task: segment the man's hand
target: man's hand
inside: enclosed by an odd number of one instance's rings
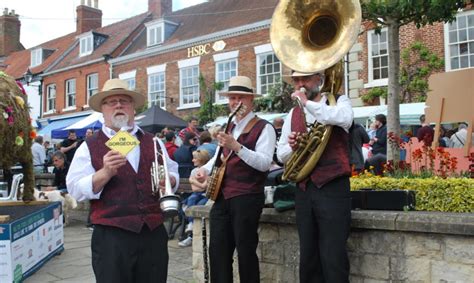
[[[227,134],[223,132],[221,132],[217,135],[217,139],[219,146],[226,148],[235,152],[237,152],[240,150],[241,146],[234,138],[231,134]]]
[[[111,177],[116,175],[119,168],[126,164],[127,160],[126,157],[122,156],[118,151],[111,150],[104,155],[103,160],[103,168],[107,174]]]
[[[291,94],[291,97],[294,101],[294,99],[298,99],[299,98],[302,104],[305,105],[308,100],[305,92],[302,92],[298,90],[297,90]]]
[[[296,150],[298,145],[297,140],[297,133],[295,132],[291,132],[288,136],[288,143],[292,150],[294,151]]]

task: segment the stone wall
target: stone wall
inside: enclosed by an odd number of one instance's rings
[[[474,214],[415,212],[368,211],[353,211],[351,235],[348,244],[351,267],[351,282],[474,282]],[[299,244],[295,223],[294,211],[279,213],[272,209],[264,209],[259,230],[260,241],[257,252],[260,260],[261,282],[298,282]],[[201,219],[208,216],[210,207],[193,207],[190,212],[195,218],[193,229],[193,272],[196,281],[203,282],[203,269],[202,236]],[[237,263],[234,259],[234,282],[238,282]],[[207,224],[207,234],[210,229]]]

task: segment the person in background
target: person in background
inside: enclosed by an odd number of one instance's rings
[[[193,132],[186,132],[184,138],[183,143],[174,153],[174,160],[178,163],[179,169],[179,174],[181,178],[189,178],[189,177],[194,166],[192,161],[193,157],[192,152],[196,150],[198,143],[198,139]]]
[[[45,163],[47,160],[45,149],[43,146],[43,137],[39,135],[34,139],[34,142],[31,147],[32,154],[33,158],[33,170],[35,174],[39,174],[44,173]]]
[[[163,224],[164,218],[158,199],[152,192],[151,168],[155,158],[153,135],[144,131],[135,124],[134,119],[135,111],[143,107],[147,101],[145,95],[129,89],[125,81],[118,79],[111,79],[106,81],[101,91],[90,97],[89,104],[92,109],[103,114],[104,120],[103,129],[80,145],[75,155],[66,179],[69,192],[77,201],[91,200],[91,221],[94,226],[91,242],[92,264],[96,282],[135,282],[166,283],[168,267],[168,235]],[[117,151],[109,149],[105,143],[121,129],[127,130],[140,143],[125,156]],[[170,159],[162,142],[158,138],[157,143],[162,155],[161,161],[166,163],[172,188],[175,192],[179,184],[178,164]],[[165,183],[163,177],[159,184],[161,191]]]
[[[369,137],[369,139],[373,139],[375,136],[377,129],[377,124],[375,121],[370,123],[369,128],[367,131],[367,133]]]
[[[60,147],[61,152],[65,153],[68,162],[71,163],[75,153],[82,141],[77,138],[76,131],[72,129],[68,131],[68,138],[62,141]]]
[[[53,164],[55,168],[54,167],[53,174],[55,175],[54,179],[53,186],[49,186],[44,189],[47,191],[56,190],[60,190],[61,192],[66,193],[68,192],[66,182],[66,177],[70,166],[66,159],[66,158],[65,154],[60,151],[57,151],[53,153],[52,158]]]
[[[187,127],[181,130],[178,135],[180,139],[184,142],[186,132],[187,133],[194,133],[194,135],[198,138],[200,137],[200,133],[198,129],[197,130],[198,124],[199,126],[198,120],[196,117],[192,117],[188,119],[188,122]]]
[[[299,99],[305,108],[294,107],[286,117],[277,149],[278,158],[283,162],[289,160],[292,154],[298,147],[297,133],[306,132],[307,123],[313,124],[316,120],[326,125],[332,125],[332,132],[327,145],[318,162],[308,178],[299,182],[295,195],[295,208],[300,247],[300,265],[299,269],[300,281],[304,283],[315,282],[329,282],[334,283],[349,282],[349,262],[347,248],[347,241],[350,232],[351,212],[350,178],[351,174],[349,150],[349,132],[353,119],[353,112],[350,99],[345,95],[339,95],[335,106],[329,106],[327,96],[319,91],[325,79],[322,71],[314,73],[302,73],[293,71],[291,75],[295,92],[291,95],[293,99]],[[302,93],[301,88],[307,90]]]
[[[450,138],[450,143],[449,143],[451,148],[463,148],[467,140],[467,124],[463,122],[461,123],[460,123],[458,127],[458,131],[453,134]],[[472,144],[474,144],[474,136],[471,141]]]
[[[425,116],[424,114],[419,117],[419,119],[422,127],[417,130],[417,137],[419,141],[424,143],[428,148],[432,144],[434,136],[434,131],[432,127],[427,123],[425,121]]]
[[[277,141],[278,141],[281,135],[282,128],[284,123],[284,119],[280,117],[278,117],[273,120],[273,125],[276,131],[276,133]]]
[[[178,147],[175,143],[176,138],[175,133],[174,131],[168,131],[165,135],[165,139],[166,141],[165,146],[169,156],[170,156],[171,159],[175,160],[174,158],[174,154]]]
[[[228,97],[230,111],[235,111],[240,102],[244,106],[243,110],[238,112],[228,131],[219,133],[217,137],[219,146],[223,148],[223,155],[228,157],[227,165],[223,178],[223,184],[210,212],[210,240],[209,249],[211,282],[232,282],[233,274],[232,266],[234,251],[237,251],[240,282],[251,283],[260,281],[259,261],[256,251],[259,240],[258,233],[259,220],[264,206],[264,186],[269,169],[271,165],[276,141],[276,136],[273,127],[265,120],[258,118],[253,111],[255,95],[250,78],[243,76],[230,77],[228,91],[220,94]],[[216,154],[212,159],[198,170],[196,174],[196,180],[201,183],[206,181],[216,160],[221,157]]]
[[[375,121],[377,129],[375,137],[371,139],[369,143],[372,148],[371,152],[372,156],[366,160],[365,169],[369,169],[373,168],[375,175],[382,175],[383,171],[383,166],[386,162],[387,158],[387,137],[386,116],[383,114],[379,114],[375,116]]]
[[[45,149],[46,159],[45,163],[45,167],[51,166],[53,164],[52,161],[52,156],[54,152],[54,146],[51,146],[51,143],[48,141],[44,141],[43,145]],[[45,171],[46,173],[47,171],[47,167]]]
[[[93,136],[94,132],[93,129],[89,128],[88,130],[87,128],[85,135],[85,139],[86,139]]]
[[[187,208],[197,205],[205,205],[208,200],[205,195],[205,191],[207,187],[207,182],[201,183],[197,180],[195,176],[198,169],[209,161],[210,157],[209,153],[205,150],[199,149],[193,152],[193,163],[195,167],[192,171],[189,180],[193,193],[189,197],[184,200],[183,205],[183,209],[185,213]],[[177,244],[181,247],[186,247],[192,245],[192,239],[193,217],[187,217],[187,223],[185,231],[189,236]]]
[[[217,144],[213,143],[212,142],[211,134],[207,131],[203,131],[199,139],[200,141],[198,149],[207,151],[210,157],[213,157],[215,153],[217,148]]]
[[[222,131],[223,127],[220,125],[212,125],[208,130],[209,134],[210,133],[212,141],[210,142],[217,145],[217,135]]]
[[[353,174],[357,174],[361,173],[364,169],[364,163],[365,161],[363,153],[363,145],[370,141],[369,137],[363,126],[353,121],[352,125],[349,131],[350,135],[349,144],[350,142],[350,163],[352,168]]]

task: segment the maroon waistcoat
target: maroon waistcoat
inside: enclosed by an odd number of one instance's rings
[[[227,164],[221,190],[226,200],[241,195],[263,193],[265,180],[269,171],[263,172],[255,169],[244,162],[234,153],[232,153],[227,162]],[[254,151],[258,139],[262,131],[268,122],[260,118],[248,133],[242,133],[237,140],[241,144],[247,148]],[[229,150],[224,149],[224,154],[226,157],[229,153]],[[234,125],[230,126],[230,132],[232,132]]]
[[[343,128],[336,126],[332,126],[332,132],[327,145],[320,158],[317,164],[310,175],[311,180],[315,186],[319,188],[338,177],[351,175],[351,171],[349,161],[349,147],[348,143],[349,135]],[[293,110],[291,128],[295,132],[306,132],[305,122],[303,118],[301,107],[295,107]],[[310,178],[307,178],[299,183],[300,188],[305,189],[307,182]]]
[[[137,174],[129,162],[117,170],[117,174],[105,185],[99,200],[91,200],[91,223],[98,224],[116,227],[138,233],[145,223],[151,231],[163,223],[163,218],[158,199],[152,195],[150,170],[154,155],[153,136],[148,133],[143,134],[138,130],[137,137],[140,142],[140,159]],[[92,165],[96,171],[103,167],[103,156],[110,150],[105,144],[109,138],[101,131],[99,133],[86,140],[91,156]]]

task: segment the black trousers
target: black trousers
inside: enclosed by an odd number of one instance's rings
[[[165,283],[167,279],[168,259],[168,250],[167,245],[168,239],[166,231],[163,225],[152,231],[145,225],[140,233],[136,233],[121,229],[109,226],[95,225],[93,230],[91,246],[92,254],[92,265],[97,282],[125,282],[135,282],[139,283],[146,282],[160,282]]]
[[[305,191],[297,189],[295,198],[296,214],[296,220],[300,242],[300,271],[299,269],[300,282],[321,282],[330,283],[349,282],[349,263],[346,245],[350,230],[351,214],[351,208],[350,185],[348,177],[342,177],[334,180],[320,188],[316,188],[311,182]]]
[[[260,194],[252,194],[239,196],[226,200],[220,195],[214,204],[210,212],[210,240],[209,249],[211,282],[216,283],[222,283],[233,282],[233,272],[232,267],[234,250],[237,249],[240,282],[251,283],[256,282],[260,282],[259,265],[259,261],[256,252],[258,244],[258,235],[257,231],[260,217],[264,204],[264,193]]]

